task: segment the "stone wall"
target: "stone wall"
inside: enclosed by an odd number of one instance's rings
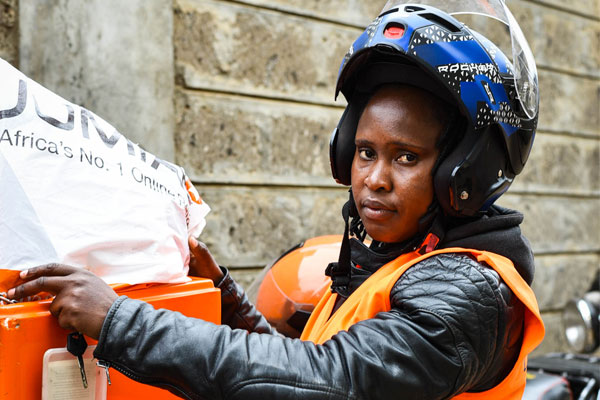
[[[537,295],[547,327],[547,336],[536,352],[541,353],[567,349],[561,333],[561,313],[567,301],[586,292],[598,275],[600,260],[600,181],[599,177],[600,155],[600,48],[597,43],[600,36],[600,3],[592,0],[570,1],[513,1],[509,3],[521,25],[535,55],[539,73],[541,98],[539,129],[530,159],[523,173],[500,203],[523,210],[526,217],[523,230],[532,243],[536,258],[537,271],[533,287]]]
[[[247,285],[259,269],[295,243],[312,236],[343,231],[340,209],[347,196],[346,189],[335,184],[329,174],[328,138],[343,110],[344,102],[332,100],[338,65],[351,42],[385,3],[354,0],[319,1],[315,0],[144,0],[124,9],[115,1],[94,0],[85,8],[76,0],[21,0],[21,37],[20,60],[24,71],[59,93],[105,110],[102,116],[116,124],[131,101],[109,106],[120,97],[119,87],[146,88],[145,95],[134,102],[147,104],[145,110],[133,110],[147,116],[154,106],[167,121],[156,129],[138,129],[136,124],[118,125],[126,136],[134,137],[157,153],[158,143],[173,141],[173,159],[185,168],[212,209],[203,238],[221,264],[231,266],[234,275]],[[538,135],[526,169],[500,203],[523,211],[526,217],[523,229],[534,247],[538,268],[534,284],[549,334],[537,353],[566,349],[560,333],[560,312],[568,298],[585,293],[598,272],[600,261],[600,49],[600,3],[596,0],[513,0],[508,2],[529,40],[538,64],[542,100]],[[81,34],[81,25],[71,22],[57,27],[45,14],[57,16],[57,7],[77,13],[103,40]],[[78,52],[44,38],[54,29],[57,34],[77,39]],[[103,56],[88,61],[86,50],[100,43]],[[5,22],[0,23],[0,52],[11,48],[3,35]],[[159,97],[170,102],[159,107],[151,101]],[[69,80],[65,76],[64,55],[75,67],[66,66]],[[17,1],[0,0],[12,10]],[[34,34],[41,29],[48,29],[43,37]]]
[[[18,28],[18,0],[0,0],[0,58],[4,59],[14,65],[18,67],[18,51],[19,47]]]

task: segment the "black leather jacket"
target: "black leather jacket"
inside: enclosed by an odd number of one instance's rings
[[[112,306],[104,323],[95,353],[96,358],[139,381],[166,388],[183,397],[194,399],[436,399],[449,398],[464,391],[481,391],[492,387],[504,378],[513,365],[520,347],[523,319],[523,307],[495,271],[463,254],[441,254],[427,259],[409,269],[396,283],[391,294],[392,309],[371,319],[360,322],[321,345],[283,337],[277,334],[248,301],[242,289],[227,274],[221,283],[224,326],[185,317],[175,312],[154,309],[145,303],[122,296]],[[510,230],[514,245],[509,246],[513,251],[529,249],[518,228],[522,215],[498,209],[500,214],[492,216],[492,226],[498,227],[497,217],[504,219],[499,230],[503,236]],[[510,258],[525,262],[532,259],[530,251]],[[464,239],[461,235],[450,236],[447,246]],[[532,273],[533,264],[518,268]]]

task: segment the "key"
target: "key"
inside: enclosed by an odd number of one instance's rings
[[[8,299],[6,296],[8,295],[4,292],[0,292],[0,301],[5,302],[9,304],[13,304],[17,302],[18,301],[14,300]]]
[[[67,350],[72,354],[78,358],[78,362],[83,384],[83,385],[87,390],[88,385],[87,378],[84,366],[83,355],[88,345],[84,337],[81,333],[77,332],[72,332],[67,337]]]

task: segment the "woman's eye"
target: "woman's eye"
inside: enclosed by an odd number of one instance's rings
[[[397,160],[401,163],[411,163],[415,161],[416,161],[417,157],[413,154],[407,153],[400,155]]]
[[[369,160],[373,159],[374,155],[374,153],[372,150],[368,149],[359,149],[359,157],[364,160]]]

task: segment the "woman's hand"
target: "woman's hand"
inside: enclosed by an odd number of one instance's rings
[[[191,276],[208,278],[212,280],[215,286],[221,281],[224,276],[220,268],[205,244],[196,240],[195,238],[190,236],[188,240],[190,251],[190,256],[189,275]]]
[[[105,318],[111,306],[118,296],[103,280],[92,273],[83,269],[59,264],[49,264],[20,272],[20,278],[27,282],[9,290],[7,294],[10,299],[20,299],[42,292],[48,292],[56,296],[50,307],[51,314],[58,318],[59,325],[64,329],[80,332],[94,339],[98,339]]]

